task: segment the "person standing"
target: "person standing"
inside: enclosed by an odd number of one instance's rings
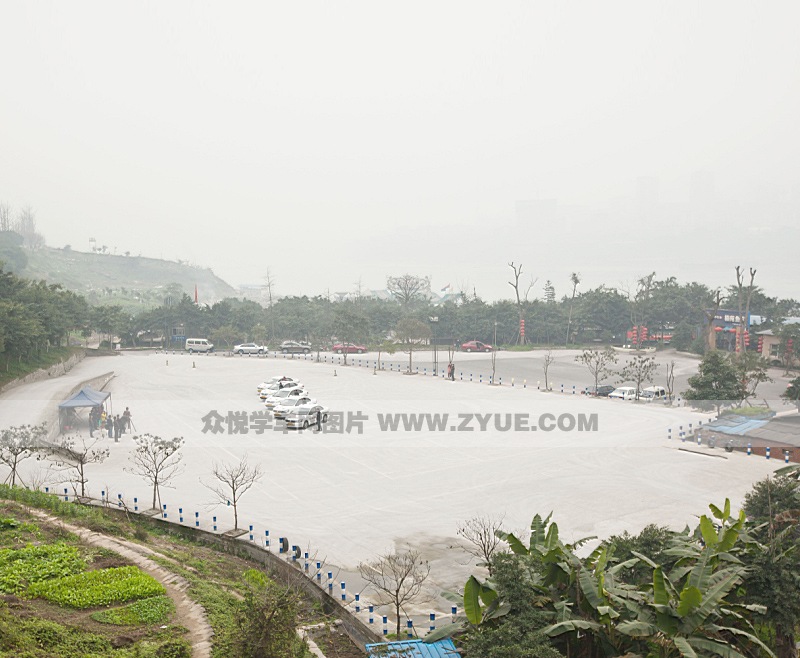
[[[113,438],[113,418],[111,414],[107,414],[105,426],[108,434],[108,438]]]
[[[125,433],[132,425],[132,415],[128,407],[126,407],[122,415],[122,421],[123,423],[121,432]]]

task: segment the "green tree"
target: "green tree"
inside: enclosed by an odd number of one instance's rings
[[[747,599],[764,606],[766,612],[761,616],[769,626],[778,658],[796,658],[798,654],[796,644],[796,630],[800,624],[800,554],[797,549],[800,538],[800,497],[797,480],[789,477],[780,476],[759,481],[745,497],[744,509],[754,527],[749,531],[750,536],[758,542],[748,553],[745,563],[749,571],[746,583]]]
[[[619,383],[632,382],[636,389],[636,398],[638,401],[643,383],[652,383],[654,375],[659,366],[655,361],[655,357],[641,354],[635,354],[632,359],[628,360],[625,365],[619,373]]]
[[[603,350],[585,350],[579,355],[575,357],[575,361],[581,363],[586,366],[593,378],[595,394],[601,380],[612,373],[611,366],[617,363],[617,354],[610,346]]]
[[[739,374],[727,355],[715,350],[708,353],[698,366],[698,374],[688,378],[689,389],[684,393],[684,397],[692,402],[693,406],[706,410],[715,409],[718,415],[722,407],[735,405],[744,398],[744,390]]]

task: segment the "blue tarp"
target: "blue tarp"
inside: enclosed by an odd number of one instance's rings
[[[62,402],[58,405],[60,409],[67,408],[94,407],[102,405],[111,394],[107,392],[96,391],[90,388],[83,388],[71,398]]]
[[[707,425],[708,429],[730,435],[743,435],[752,430],[760,428],[767,424],[769,420],[730,414],[721,417]]]
[[[367,655],[371,657],[392,658],[459,658],[454,644],[451,639],[446,639],[427,644],[422,640],[412,640],[373,644],[366,644]]]

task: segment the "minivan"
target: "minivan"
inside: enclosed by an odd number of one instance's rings
[[[206,339],[196,338],[186,338],[185,350],[189,352],[190,354],[194,352],[213,352],[215,346]]]
[[[651,386],[643,389],[640,394],[640,399],[647,401],[660,400],[667,400],[667,392],[665,388],[661,386]]]

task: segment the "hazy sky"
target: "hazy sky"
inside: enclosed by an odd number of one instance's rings
[[[627,283],[648,272],[725,285],[732,283],[734,265],[758,267],[757,281],[773,295],[800,297],[798,262],[800,198],[800,2],[712,2],[295,2],[253,3],[155,2],[0,2],[0,201],[33,208],[49,245],[88,250],[90,237],[121,252],[189,261],[210,268],[231,283],[261,283],[268,267],[281,294],[333,291],[384,287],[386,274],[432,275],[434,288],[464,287],[488,298],[510,295],[508,261],[524,262],[526,275],[554,281],[559,295],[566,293],[570,271],[580,271],[586,286]]]

